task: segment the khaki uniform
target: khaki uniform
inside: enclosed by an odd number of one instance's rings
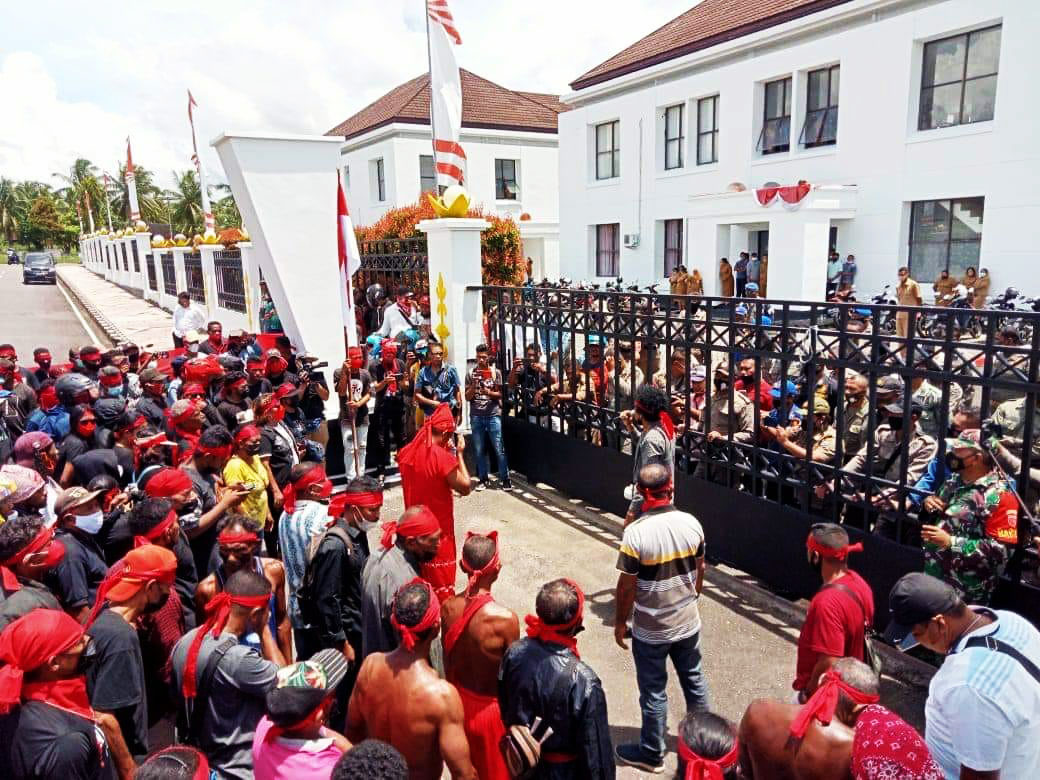
[[[938,306],[949,306],[949,301],[944,300],[945,296],[949,295],[953,292],[957,285],[957,280],[949,276],[944,279],[941,277],[936,280],[933,285],[933,289],[935,293],[935,304]]]
[[[1000,440],[1001,444],[1017,457],[1022,458],[1026,415],[1026,400],[1025,397],[1003,403],[998,407],[992,416],[992,421],[1000,426],[1003,432]],[[1040,465],[1040,410],[1034,408],[1033,415],[1033,441],[1031,447],[1034,468]]]
[[[689,274],[688,277],[687,294],[700,296],[704,296],[703,280],[698,271],[697,275]]]
[[[977,276],[973,289],[974,289],[973,307],[976,309],[981,309],[985,307],[986,299],[989,294],[990,284],[992,283],[988,274],[984,276],[982,275]]]
[[[752,401],[742,392],[734,390],[733,397],[733,407],[732,414],[729,405],[728,391],[717,398],[711,397],[711,411],[709,431],[717,431],[727,438],[732,429],[734,442],[749,444],[753,440],[754,420],[754,407]]]
[[[670,289],[670,293],[673,295],[680,294],[680,280],[683,275],[678,270],[673,270],[669,277]]]
[[[896,294],[897,302],[903,306],[916,306],[920,305],[922,297],[920,287],[916,281],[909,277],[905,281],[900,283],[896,288]],[[896,318],[897,336],[905,338],[908,334],[909,313],[904,312],[898,312]]]
[[[941,418],[941,407],[942,391],[925,380],[912,395],[912,401],[918,403],[922,408],[919,424],[924,433],[934,438],[945,437],[949,418],[962,398],[963,392],[957,384],[951,382],[947,418]]]
[[[880,477],[892,482],[899,482],[900,458],[897,454],[902,446],[902,441],[887,423],[876,427],[874,438],[873,476]],[[937,443],[935,439],[926,435],[918,427],[908,445],[908,462],[906,484],[911,487],[921,478],[937,451]],[[866,474],[867,456],[866,444],[845,466],[844,471],[860,474]]]
[[[810,456],[814,462],[829,465],[833,465],[836,453],[836,431],[834,426],[828,426],[824,429],[814,431]],[[803,424],[791,441],[804,449],[809,450],[807,427]],[[811,476],[811,472],[807,474],[804,465],[800,465],[796,473],[806,480]]]
[[[763,256],[760,263],[759,288],[759,297],[763,298],[767,298],[768,268],[768,262],[767,258]]]
[[[865,402],[859,407],[846,404],[843,411],[844,425],[844,442],[843,456],[846,462],[857,455],[866,443],[866,436],[868,432],[868,422],[869,404]]]
[[[719,276],[720,284],[720,292],[723,297],[734,297],[735,283],[732,266],[728,264],[720,264]]]

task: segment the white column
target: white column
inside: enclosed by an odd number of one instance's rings
[[[787,214],[781,219],[772,219],[770,223],[767,293],[769,298],[795,300],[822,301],[825,287],[830,221],[829,217],[808,210],[800,212]]]
[[[204,312],[208,322],[216,319],[217,295],[216,278],[214,259],[214,252],[223,248],[218,245],[201,244],[199,248],[201,259],[206,304],[203,306],[196,303]]]

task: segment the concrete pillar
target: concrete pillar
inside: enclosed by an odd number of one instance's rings
[[[731,224],[729,233],[730,238],[729,252],[727,256],[731,265],[735,265],[740,256],[740,252],[749,252],[749,230],[746,226],[739,224]]]
[[[786,215],[784,219],[770,220],[770,243],[767,292],[769,298],[795,300],[821,300],[825,286],[830,222],[829,217],[807,211]]]

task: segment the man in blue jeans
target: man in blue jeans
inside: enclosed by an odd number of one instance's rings
[[[654,463],[639,470],[638,489],[643,498],[642,514],[625,528],[619,551],[615,627],[615,640],[622,649],[627,649],[628,621],[632,615],[631,635],[642,719],[640,742],[617,745],[614,753],[619,762],[657,774],[663,770],[667,713],[667,662],[670,657],[683,691],[687,712],[708,710],[708,690],[701,668],[699,599],[705,567],[704,532],[697,518],[674,507],[672,478],[665,465]]]
[[[490,365],[488,346],[481,344],[476,347],[476,365],[466,377],[465,398],[470,404],[470,421],[479,481],[475,489],[480,492],[488,487],[489,463],[487,446],[488,441],[495,451],[501,488],[507,491],[512,490],[502,435],[501,408],[503,382],[500,370]]]

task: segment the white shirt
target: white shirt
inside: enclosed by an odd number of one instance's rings
[[[196,330],[201,332],[206,330],[207,321],[205,316],[194,304],[190,304],[186,308],[179,304],[174,307],[173,316],[173,334],[181,338],[190,330]]]
[[[972,608],[998,620],[966,634],[956,645],[958,651],[948,657],[931,681],[926,706],[926,743],[947,778],[958,780],[962,765],[980,772],[999,770],[1002,778],[1013,780],[1037,777],[1040,765],[1040,685],[1018,661],[1006,654],[983,647],[962,649],[968,637],[991,635],[1012,646],[1040,667],[1040,632],[1016,613]]]
[[[410,318],[406,317],[398,305],[394,302],[383,311],[383,324],[377,332],[382,337],[396,338],[410,328],[416,328],[420,322],[421,316],[418,312],[414,312]]]

